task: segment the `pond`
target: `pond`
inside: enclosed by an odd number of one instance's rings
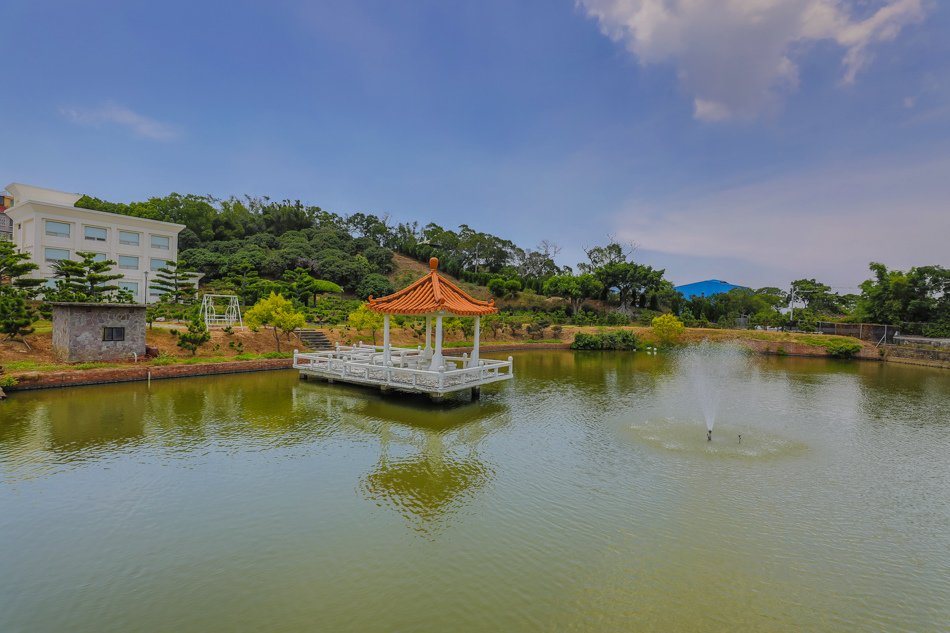
[[[515,380],[485,389],[480,401],[435,406],[419,399],[386,397],[357,387],[303,381],[288,371],[16,393],[0,405],[0,631],[142,632],[187,631],[945,631],[950,618],[950,372],[891,364],[757,357],[718,375],[722,395],[711,443],[688,373],[671,357],[632,353],[546,351],[515,353]]]

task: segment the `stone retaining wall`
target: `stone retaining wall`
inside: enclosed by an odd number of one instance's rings
[[[950,350],[933,350],[919,349],[897,345],[888,345],[885,350],[885,360],[889,362],[920,365],[950,369]]]
[[[287,369],[292,368],[293,358],[285,359],[267,359],[203,364],[154,366],[146,365],[125,367],[23,374],[18,375],[18,384],[7,391],[13,391],[74,386],[149,380],[149,374],[152,380],[193,376],[200,376],[270,370]]]
[[[831,358],[831,357],[823,347],[792,342],[784,341],[749,340],[736,340],[738,344],[742,345],[756,353],[771,355]],[[860,351],[853,358],[878,361],[883,360],[876,348],[865,344]]]

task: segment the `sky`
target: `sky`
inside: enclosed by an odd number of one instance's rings
[[[895,268],[950,263],[950,5],[932,0],[510,0],[392,2],[387,0],[181,2],[4,0],[0,7],[2,30],[0,122],[0,184],[22,182],[124,202],[172,192],[298,199],[338,213],[367,212],[453,228],[463,223],[531,248],[546,238],[561,245],[560,263],[575,266],[588,248],[614,238],[635,245],[634,259],[664,269],[675,284],[713,278],[753,287],[785,286],[796,278],[816,278],[848,293],[867,277],[870,260]]]

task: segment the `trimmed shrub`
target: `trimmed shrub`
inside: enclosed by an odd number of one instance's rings
[[[579,350],[635,350],[638,343],[635,335],[631,332],[626,330],[620,330],[611,332],[603,332],[596,334],[588,334],[581,332],[577,333],[570,349]]]
[[[844,341],[831,341],[824,345],[830,355],[837,358],[851,358],[862,349],[861,343]]]

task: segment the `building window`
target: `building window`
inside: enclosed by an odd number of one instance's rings
[[[136,247],[140,245],[140,234],[135,232],[120,230],[119,233],[119,243],[123,245],[136,246]]]
[[[103,327],[103,341],[125,341],[125,327]]]
[[[117,286],[121,289],[130,291],[134,297],[138,297],[139,287],[138,282],[130,281],[119,281]]]
[[[167,260],[155,258],[150,259],[150,267],[151,271],[157,271],[162,268],[167,266],[168,263]]]
[[[45,232],[47,236],[70,238],[71,233],[71,225],[67,223],[49,220],[45,220]]]
[[[62,260],[68,260],[70,257],[70,251],[66,249],[50,248],[45,248],[45,262],[54,262]]]
[[[139,257],[123,255],[118,255],[118,268],[124,270],[138,270],[139,266]]]
[[[93,261],[98,262],[102,262],[106,261],[106,255],[103,253],[93,253]]]
[[[105,242],[107,239],[107,229],[98,227],[84,226],[84,240]]]
[[[170,238],[166,236],[151,235],[151,247],[155,249],[166,250],[170,250]]]

